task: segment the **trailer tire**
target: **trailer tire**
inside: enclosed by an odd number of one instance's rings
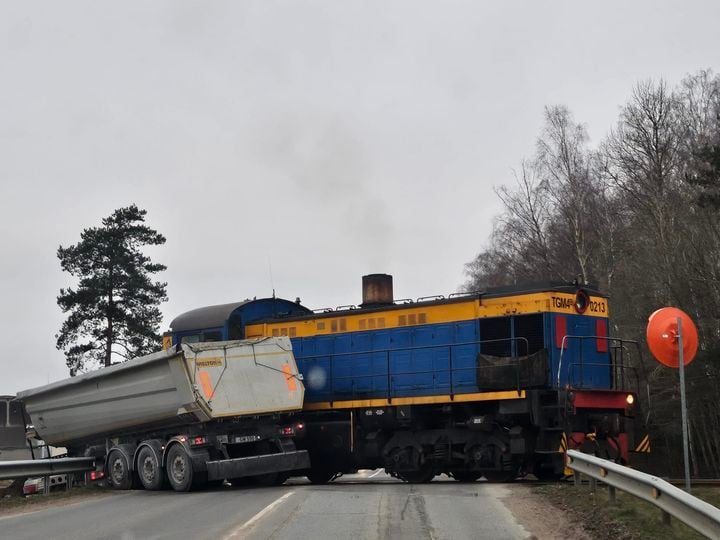
[[[333,471],[328,469],[312,468],[306,475],[308,479],[312,484],[319,485],[326,484],[330,482],[337,474]]]
[[[140,481],[144,489],[153,491],[162,489],[164,481],[164,472],[162,468],[160,460],[153,449],[148,446],[143,446],[138,453],[137,464],[136,470]]]
[[[190,491],[193,486],[193,465],[192,460],[185,449],[181,444],[176,443],[172,445],[168,451],[166,459],[166,471],[168,480],[173,490],[180,492],[185,492]]]
[[[124,453],[118,450],[113,450],[108,457],[107,466],[107,475],[108,481],[113,489],[122,490],[128,490],[132,488],[132,474],[127,457]]]

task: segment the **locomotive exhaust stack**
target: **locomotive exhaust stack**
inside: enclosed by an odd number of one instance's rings
[[[362,277],[362,308],[386,306],[394,304],[393,289],[393,279],[391,275],[387,274],[370,274]]]

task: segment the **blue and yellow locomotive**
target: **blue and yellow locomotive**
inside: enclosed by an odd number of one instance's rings
[[[628,366],[629,344],[608,335],[609,300],[599,292],[575,286],[550,283],[490,289],[484,292],[396,301],[393,297],[392,277],[384,274],[363,276],[363,301],[361,305],[313,312],[296,302],[276,298],[260,299],[193,310],[173,319],[165,345],[187,342],[289,336],[306,388],[302,435],[297,444],[309,450],[313,469],[307,473],[313,482],[325,482],[344,472],[381,467],[392,475],[410,482],[424,482],[443,472],[462,482],[484,477],[491,481],[509,480],[530,471],[540,478],[558,478],[565,473],[565,450],[575,447],[623,462],[629,462],[633,453],[650,451],[647,437],[636,441],[635,432],[645,435],[637,404],[638,378],[635,367]]]

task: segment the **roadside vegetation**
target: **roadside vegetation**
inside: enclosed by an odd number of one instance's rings
[[[661,511],[653,505],[618,490],[615,505],[610,504],[607,487],[599,485],[595,492],[591,492],[587,483],[580,488],[568,483],[532,486],[535,492],[569,514],[572,519],[578,521],[592,538],[600,540],[655,540],[665,538],[671,538],[681,540],[701,540],[705,537],[672,517],[670,527],[662,522]],[[713,487],[700,487],[692,489],[694,495],[716,506],[720,505],[720,489]]]
[[[690,448],[693,476],[720,478],[720,403],[716,397],[720,381],[720,212],[720,77],[707,70],[688,76],[674,87],[663,81],[643,81],[628,91],[629,97],[616,119],[607,118],[607,125],[612,127],[604,140],[591,143],[584,125],[564,106],[547,107],[535,154],[521,163],[515,174],[515,184],[495,189],[505,209],[495,218],[494,230],[481,252],[466,266],[468,291],[531,281],[553,280],[599,288],[610,295],[611,335],[644,343],[648,316],[660,307],[672,305],[691,315],[698,327],[701,342],[696,359],[687,369]],[[658,365],[645,353],[645,361],[650,389],[649,403],[644,392],[640,395],[644,412],[651,411],[651,444],[655,473],[677,477],[682,474],[682,449],[679,425],[680,410],[677,372]],[[642,368],[636,357],[633,368]]]
[[[80,486],[74,487],[70,490],[64,490],[52,491],[49,495],[39,494],[28,495],[23,497],[16,493],[3,493],[4,486],[11,484],[7,482],[4,484],[0,485],[0,516],[9,514],[20,513],[27,511],[32,511],[41,509],[51,505],[66,504],[77,502],[87,498],[105,495],[112,495],[114,492],[97,484],[85,486]]]

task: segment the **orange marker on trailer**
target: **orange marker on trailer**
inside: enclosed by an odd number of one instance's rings
[[[282,370],[285,376],[285,379],[288,390],[292,392],[297,390],[297,385],[295,380],[295,376],[290,365],[287,363],[282,364]]]
[[[214,390],[212,382],[210,376],[208,372],[204,370],[199,370],[198,374],[198,378],[202,389],[205,396],[206,400],[211,400],[214,395]]]

